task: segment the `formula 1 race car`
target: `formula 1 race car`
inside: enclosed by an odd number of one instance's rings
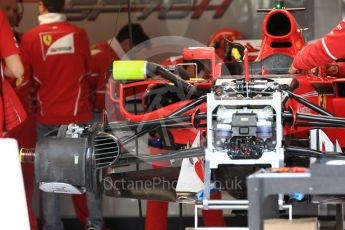
[[[109,95],[112,103],[103,123],[81,126],[71,124],[60,128],[57,137],[48,137],[37,143],[35,152],[36,179],[40,184],[40,188],[46,192],[81,193],[89,191],[110,196],[171,201],[202,203],[203,208],[216,209],[225,206],[231,209],[238,207],[235,202],[220,200],[210,201],[210,194],[216,190],[226,190],[236,198],[246,197],[245,177],[260,168],[272,167],[276,168],[288,165],[308,166],[310,157],[322,158],[329,157],[342,159],[345,140],[341,134],[345,124],[344,111],[337,109],[344,101],[343,91],[345,80],[326,76],[321,69],[317,77],[311,73],[291,75],[287,72],[295,54],[305,46],[305,42],[291,11],[300,9],[287,9],[281,6],[268,11],[263,24],[263,37],[259,55],[254,62],[248,62],[248,54],[243,48],[243,61],[221,62],[216,57],[214,48],[186,48],[183,54],[184,64],[168,67],[145,61],[115,61],[113,67],[113,77],[109,86]],[[149,145],[162,150],[163,153],[134,155],[131,145],[145,135],[149,135]],[[118,172],[118,168],[133,164],[160,162],[165,160],[171,161],[170,167],[126,172]],[[222,185],[230,183],[236,177],[243,178],[241,190],[217,185],[215,181],[220,181]],[[129,182],[152,181],[158,178],[153,189],[145,189],[140,186],[127,186]],[[204,71],[202,78],[196,78],[192,74],[198,67]],[[192,181],[196,186],[184,186],[178,183],[184,180]],[[177,180],[177,186],[165,186],[165,182],[173,183]],[[22,157],[30,160],[33,154],[28,154]],[[130,106],[125,102],[130,100],[134,103]],[[123,186],[115,186],[120,180]],[[122,135],[125,130],[131,134]],[[179,159],[183,159],[181,167]]]

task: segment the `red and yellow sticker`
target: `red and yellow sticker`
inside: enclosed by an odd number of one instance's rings
[[[43,35],[43,41],[46,46],[50,46],[52,44],[53,38],[52,40],[52,35],[48,34],[49,35]]]

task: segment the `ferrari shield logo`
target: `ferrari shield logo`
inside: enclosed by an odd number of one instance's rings
[[[51,35],[43,35],[43,41],[46,46],[47,46],[51,45],[52,41],[53,40]]]

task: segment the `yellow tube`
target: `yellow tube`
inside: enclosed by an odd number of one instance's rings
[[[146,65],[147,61],[138,60],[135,60],[131,61],[114,61],[113,64],[113,79],[116,80],[145,80],[146,78]]]

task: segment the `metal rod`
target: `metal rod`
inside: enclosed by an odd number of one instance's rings
[[[128,20],[129,36],[129,48],[131,49],[133,46],[133,39],[132,26],[131,11],[131,0],[129,0],[127,1],[128,13],[127,11],[128,15]]]
[[[172,152],[166,154],[148,155],[143,155],[138,157],[134,156],[123,157],[123,156],[116,162],[114,166],[118,166],[116,167],[137,163],[143,163],[143,162],[147,163],[155,161],[167,160],[178,159],[193,157],[195,157],[204,156],[205,152],[205,150],[201,148],[193,148],[191,149],[185,149]]]
[[[291,11],[304,11],[307,9],[305,8],[287,8],[284,10]],[[255,11],[260,12],[269,12],[273,10],[271,9],[258,9]]]
[[[315,115],[300,113],[296,113],[296,119],[298,120],[302,120],[314,122],[319,122],[333,124],[341,125],[345,125],[345,118],[339,117],[335,117],[319,115]],[[288,120],[292,120],[293,118],[293,114],[289,112],[283,112],[282,117],[283,115],[283,119]]]
[[[239,210],[248,210],[249,206],[250,205],[218,205],[220,206],[216,205],[218,206],[208,206],[207,210],[221,210],[225,209],[226,211],[226,209]],[[197,204],[198,208],[202,209],[203,207],[203,205],[198,205]]]
[[[109,123],[109,127],[113,130],[120,129],[129,129],[127,128],[133,129],[138,128],[139,125],[141,129],[142,128],[146,128],[149,126],[166,125],[170,125],[178,123],[187,122],[191,122],[192,116],[190,115],[185,115],[187,116],[166,117],[166,118],[150,120],[146,121],[136,122],[120,122],[119,124],[115,122],[111,123]],[[200,114],[196,114],[195,117],[196,120],[203,120],[207,118],[207,114],[206,113],[202,113]]]
[[[317,158],[328,157],[334,157],[334,158],[342,156],[344,156],[339,153],[336,155],[334,153],[331,155],[327,154],[327,153],[312,149],[308,148],[299,147],[293,146],[289,146],[285,148],[285,154],[289,156],[298,156],[313,157]]]
[[[204,95],[194,100],[185,106],[181,108],[180,108],[169,115],[168,117],[172,117],[181,115],[190,110],[201,104],[206,101],[207,98],[206,95]],[[156,125],[158,126],[150,127],[146,128],[136,134],[129,137],[128,137],[122,141],[122,144],[125,145],[147,133],[148,133],[157,129],[161,126],[160,125]]]
[[[179,230],[183,230],[183,207],[181,202],[179,205]]]
[[[189,128],[193,128],[195,127],[191,124],[186,123],[186,124],[169,125],[164,125],[160,126],[163,127],[171,129]],[[200,125],[199,123],[199,128],[206,128],[207,126],[207,124],[205,123],[201,123]]]
[[[316,122],[325,122],[333,124],[344,125],[345,125],[345,118],[335,117],[326,116],[318,115],[313,115],[301,113],[296,113],[296,118],[300,120],[306,120]]]
[[[323,122],[296,122],[295,125],[297,127],[309,127],[326,128],[345,128],[345,126],[339,125],[340,124],[335,124]]]
[[[178,124],[161,124],[160,127],[165,128],[173,129],[190,128],[194,128],[194,126],[190,123],[180,123]],[[200,123],[198,127],[200,128],[207,127],[207,124],[205,123]],[[121,131],[128,131],[128,129],[123,126],[123,130],[122,128]],[[119,131],[121,130],[117,130],[115,131]]]
[[[293,217],[292,206],[291,204],[287,205],[282,205],[282,208],[289,211],[289,220],[291,221]]]
[[[319,113],[326,116],[334,116],[334,115],[320,107],[312,103],[300,96],[291,92],[292,91],[286,91],[289,95],[290,97],[294,99],[298,102]]]
[[[306,148],[291,146],[285,148],[285,154],[289,155],[290,156],[299,156],[314,157],[318,158],[322,157],[322,152],[319,152],[321,151]]]
[[[199,206],[195,205],[194,210],[194,228],[197,229],[198,229],[198,207]]]
[[[249,201],[247,200],[209,200],[208,203],[210,205],[248,205],[249,203]]]
[[[344,204],[340,203],[341,204],[336,204],[336,229],[339,230],[343,230],[344,228]]]

